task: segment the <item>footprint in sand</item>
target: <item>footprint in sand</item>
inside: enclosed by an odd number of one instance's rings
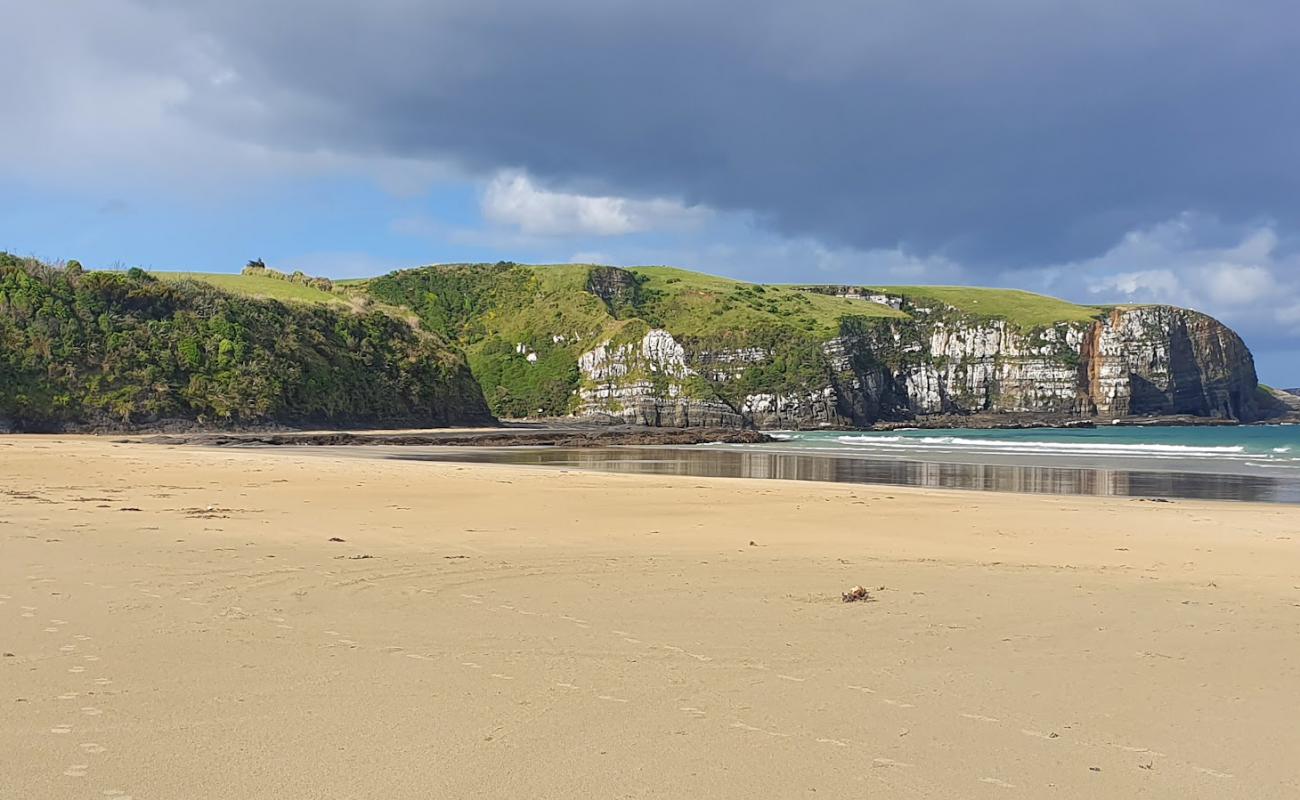
[[[133,800],[132,796],[119,789],[104,789],[101,794],[105,797],[112,798],[115,800]]]
[[[83,707],[79,710],[85,715],[90,716],[97,716],[102,715],[103,711],[100,709],[93,707]]]
[[[55,633],[59,632],[59,629],[55,627],[48,627],[44,629],[43,628],[43,632],[51,633]]]
[[[75,764],[68,767],[62,774],[69,777],[84,777],[86,776],[89,765],[83,764]]]
[[[914,705],[901,701],[890,699],[882,699],[882,702],[889,705],[900,708],[914,708]]]
[[[979,714],[961,713],[960,716],[964,718],[979,721],[990,723],[997,723],[1001,721],[998,719]]]
[[[846,685],[846,688],[864,693],[870,694],[874,694],[876,692],[874,690],[867,687],[855,685]]]
[[[81,666],[73,666],[68,669],[68,672],[73,673],[81,673],[85,671],[85,667]]]
[[[469,668],[476,669],[480,669],[482,666],[474,662],[462,662],[461,665]]]
[[[80,743],[80,748],[84,753],[97,755],[106,752],[107,748],[100,744],[93,742]]]
[[[1193,766],[1193,769],[1197,772],[1221,779],[1230,779],[1234,777],[1234,775],[1214,770],[1209,768],[1197,766]]]
[[[1046,740],[1050,740],[1059,738],[1059,735],[1054,733],[1045,733],[1038,731],[1024,729],[1020,731],[1023,735]]]
[[[826,743],[841,747],[849,747],[848,743],[841,740],[829,738],[817,738],[815,741],[819,743]]]
[[[779,738],[789,738],[791,734],[782,733],[774,731],[769,731],[738,721],[732,723],[730,727],[752,732],[762,733],[769,736]]]
[[[703,710],[695,707],[685,706],[687,707],[680,707],[679,710],[688,714],[696,718],[705,718],[706,714]]]
[[[1015,785],[994,777],[983,777],[978,780],[983,783],[989,784],[1003,788],[1015,788]]]
[[[630,702],[626,699],[624,699],[606,695],[598,695],[598,699],[609,702],[622,703],[627,703]]]
[[[105,686],[110,685],[114,682],[112,680],[107,678],[101,677],[94,680],[95,685]]]
[[[778,674],[777,677],[780,679],[788,681],[801,683],[806,681],[806,679],[782,674]]]
[[[898,761],[893,759],[885,758],[873,758],[873,764],[877,766],[902,767],[905,768],[914,766],[911,763]]]
[[[67,700],[76,699],[79,695],[75,692],[71,692],[59,695],[57,699],[63,700]]]
[[[70,734],[73,729],[71,725],[67,724],[60,724],[50,729],[50,733],[55,734]]]
[[[62,652],[72,652],[77,649],[77,645],[69,644],[60,647],[59,650]]]
[[[514,680],[514,677],[499,673],[491,673],[491,677],[503,680]]]

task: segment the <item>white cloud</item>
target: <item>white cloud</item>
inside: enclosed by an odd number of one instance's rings
[[[1296,303],[1282,308],[1277,311],[1277,317],[1278,321],[1285,325],[1289,325],[1294,332],[1300,333],[1300,303]]]
[[[1092,294],[1110,295],[1119,294],[1130,300],[1139,298],[1148,300],[1158,298],[1165,302],[1178,302],[1183,292],[1182,283],[1172,271],[1165,269],[1121,273],[1098,278],[1088,289]]]
[[[1209,216],[1187,213],[1157,225],[1127,233],[1114,247],[1096,258],[1038,269],[1008,273],[1010,282],[1079,301],[1095,303],[1130,302],[1170,303],[1204,311],[1231,326],[1261,353],[1281,353],[1300,333],[1300,254],[1284,248],[1274,225],[1268,222],[1233,227]],[[1274,363],[1271,370],[1286,371]]]
[[[1250,264],[1222,262],[1201,267],[1198,271],[1208,297],[1220,303],[1237,306],[1251,304],[1266,300],[1279,289],[1277,281],[1268,267]]]
[[[616,236],[649,231],[679,230],[697,225],[712,215],[709,210],[698,206],[690,207],[668,199],[635,200],[616,196],[594,196],[553,191],[537,186],[527,174],[521,171],[500,171],[488,184],[482,195],[481,208],[484,217],[493,224],[511,226],[526,234],[544,236],[569,236],[573,235]]]

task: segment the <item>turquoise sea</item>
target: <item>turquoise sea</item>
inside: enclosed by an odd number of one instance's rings
[[[720,443],[690,447],[528,448],[446,448],[416,453],[404,448],[390,458],[503,464],[661,475],[821,481],[983,491],[1146,498],[1176,498],[1300,504],[1300,425],[1215,427],[1101,427],[1089,429],[967,430],[904,430],[889,432],[774,432],[775,442],[741,445]]]
[[[903,430],[888,432],[774,432],[780,442],[760,447],[860,457],[1053,466],[1079,466],[1124,469],[1185,470],[1201,472],[1272,475],[1292,474],[1300,478],[1300,425],[1263,425],[1208,427],[1151,426],[1147,427],[1108,426],[1086,429],[977,430],[973,429]]]

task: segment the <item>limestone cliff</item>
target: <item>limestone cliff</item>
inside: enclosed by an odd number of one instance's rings
[[[579,414],[610,415],[641,424],[740,424],[768,428],[869,425],[881,420],[902,420],[934,414],[1017,413],[1105,419],[1136,415],[1187,415],[1244,420],[1255,419],[1256,378],[1251,355],[1237,334],[1203,313],[1166,306],[1117,307],[1088,322],[1064,322],[1023,331],[1006,320],[969,318],[951,309],[912,309],[912,318],[851,325],[820,344],[825,378],[790,391],[727,392],[727,386],[741,382],[747,371],[777,358],[776,349],[760,347],[725,348],[693,347],[660,328],[648,330],[640,341],[613,346],[603,342],[580,358]]]
[[[761,286],[666,268],[621,269],[580,265],[530,267],[505,263],[426,268],[391,274],[372,283],[371,290],[385,302],[412,306],[426,324],[461,342],[494,411],[500,415],[592,415],[649,425],[785,428],[864,425],[936,415],[1025,414],[1081,419],[1174,414],[1248,420],[1259,414],[1253,359],[1238,335],[1205,314],[1169,306],[1087,307],[1024,292],[957,287]]]

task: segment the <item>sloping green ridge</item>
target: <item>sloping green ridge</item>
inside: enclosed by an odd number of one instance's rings
[[[143,272],[84,272],[59,269],[0,253],[0,422],[23,429],[50,430],[69,426],[126,427],[168,420],[187,420],[210,425],[247,425],[271,422],[309,425],[436,425],[490,420],[480,392],[459,352],[438,335],[418,331],[399,319],[378,311],[359,313],[326,303],[285,303],[218,290],[204,280],[158,280]]]
[[[908,308],[942,306],[942,314],[973,318],[1002,318],[1026,330],[1062,322],[1086,322],[1104,311],[1017,290],[965,289],[958,287],[893,287],[867,290],[904,297],[903,309],[812,287],[762,285],[661,266],[623,269],[581,264],[527,266],[502,262],[495,264],[451,264],[399,271],[353,285],[383,303],[412,308],[425,326],[461,344],[494,412],[505,417],[571,412],[579,381],[578,358],[606,340],[616,343],[636,341],[651,327],[664,328],[689,349],[761,348],[773,352],[771,363],[752,367],[731,385],[694,386],[704,398],[724,400],[748,392],[781,392],[823,384],[828,367],[820,344],[850,329],[909,319]]]
[[[761,285],[663,266],[624,269],[585,264],[522,265],[502,261],[496,264],[449,264],[402,270],[374,278],[336,281],[333,292],[260,275],[155,273],[167,283],[200,281],[244,297],[277,299],[293,304],[342,308],[364,304],[395,318],[415,314],[422,328],[460,347],[493,412],[501,416],[559,415],[572,412],[581,378],[577,360],[602,342],[636,342],[651,328],[664,328],[689,350],[719,350],[759,347],[774,354],[769,363],[751,366],[736,380],[721,384],[693,380],[686,388],[700,398],[730,402],[748,393],[797,391],[805,387],[824,386],[829,366],[820,345],[836,335],[909,319],[912,315],[970,320],[1002,319],[1024,331],[1062,323],[1087,323],[1107,310],[1017,290],[969,287]],[[901,310],[860,297],[874,292],[901,299]]]

